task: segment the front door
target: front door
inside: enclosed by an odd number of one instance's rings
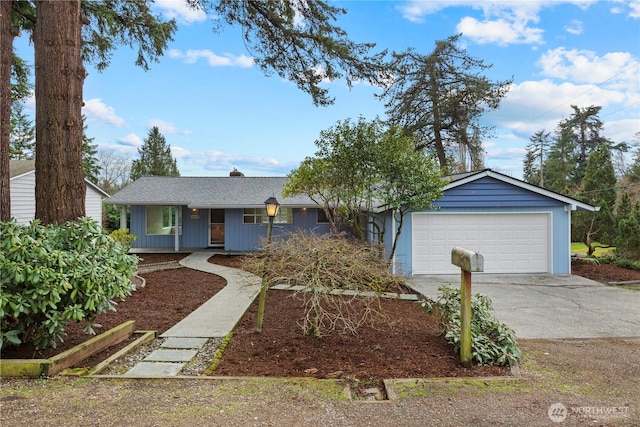
[[[210,209],[210,246],[224,246],[224,227],[225,209]]]

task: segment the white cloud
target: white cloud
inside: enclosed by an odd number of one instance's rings
[[[559,121],[568,117],[572,112],[571,105],[576,105],[583,108],[592,105],[605,107],[619,104],[625,101],[625,94],[617,91],[604,89],[590,85],[578,85],[566,82],[558,84],[550,80],[542,80],[540,81],[528,81],[518,84],[513,84],[509,92],[501,104],[500,108],[487,114],[486,119],[497,126],[508,129],[517,134],[530,136],[539,130],[554,131]]]
[[[103,103],[100,98],[93,98],[95,99],[86,100],[82,112],[88,120],[98,121],[110,124],[117,127],[126,126],[125,120],[117,115],[114,108]]]
[[[640,18],[640,0],[613,0],[613,2],[617,4],[610,8],[610,12],[613,14],[623,14],[627,12],[627,6],[628,8],[628,16],[631,18],[636,19]]]
[[[628,86],[627,89],[631,89],[634,85],[637,92],[637,77],[640,64],[629,52],[610,52],[600,57],[594,51],[559,48],[546,51],[541,57],[538,64],[542,69],[543,76],[573,81],[579,83],[585,83],[598,84],[607,82],[607,86],[616,85]]]
[[[160,133],[165,134],[175,134],[190,135],[192,132],[188,130],[183,130],[178,128],[175,124],[159,119],[151,119],[148,123],[148,127],[152,128],[153,127],[158,127]]]
[[[565,30],[569,33],[574,35],[578,35],[582,34],[583,30],[583,25],[582,21],[576,19],[572,19],[569,25],[565,26]]]
[[[173,156],[177,159],[181,159],[189,156],[190,152],[187,150],[181,147],[177,146],[171,146],[170,149]]]
[[[630,11],[629,15],[630,17],[635,19],[639,19],[640,17],[640,0],[635,0],[628,3]]]
[[[125,137],[118,138],[118,141],[119,145],[124,146],[137,148],[142,146],[142,139],[137,136],[137,135],[133,133],[130,133],[124,136]]]
[[[465,37],[467,37],[480,44],[493,43],[503,46],[514,44],[541,44],[543,41],[543,30],[539,28],[534,28],[527,26],[527,21],[510,22],[505,19],[479,21],[471,17],[464,17],[456,27],[457,32],[463,33]]]
[[[526,153],[526,149],[522,147],[515,147],[499,148],[497,143],[493,147],[486,148],[486,157],[492,160],[503,160],[522,159]]]
[[[200,168],[209,172],[213,172],[217,175],[227,175],[234,167],[247,175],[259,176],[262,175],[271,175],[284,176],[293,169],[299,166],[299,162],[282,162],[272,157],[265,157],[241,155],[214,150],[210,150],[205,152],[191,152],[184,156],[180,159],[183,164],[187,164],[198,165]]]
[[[169,57],[183,60],[183,62],[191,64],[196,62],[201,58],[205,59],[211,67],[229,66],[247,68],[253,66],[254,62],[253,58],[243,55],[224,54],[223,56],[218,55],[207,49],[199,50],[188,50],[184,52],[177,49],[171,49],[167,52]]]
[[[504,46],[517,43],[522,44],[543,44],[543,30],[535,25],[539,22],[539,11],[544,8],[556,6],[563,3],[572,4],[582,9],[586,9],[598,0],[573,0],[565,1],[557,0],[535,1],[512,1],[496,0],[490,1],[464,0],[430,1],[412,0],[398,7],[404,18],[412,22],[423,22],[425,16],[450,7],[462,7],[482,11],[482,20],[472,16],[463,17],[455,28],[463,34],[478,43],[494,43]],[[574,32],[577,28],[572,25],[570,29]]]
[[[186,2],[173,0],[156,0],[154,4],[161,9],[163,15],[167,18],[174,19],[187,24],[202,22],[206,20],[207,16],[203,10],[189,7]]]
[[[34,112],[35,112],[35,92],[31,92],[29,96],[23,101],[23,105],[30,110]]]

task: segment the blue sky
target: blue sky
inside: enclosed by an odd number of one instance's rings
[[[249,176],[283,176],[297,167],[300,161],[316,152],[314,143],[320,132],[347,118],[384,116],[383,102],[373,97],[382,90],[364,83],[348,89],[342,80],[325,83],[336,103],[328,107],[314,107],[310,96],[276,75],[266,77],[254,64],[237,28],[227,27],[220,35],[211,31],[216,17],[188,10],[181,0],[156,1],[156,12],[177,19],[179,28],[165,55],[146,72],[134,66],[135,52],[123,46],[114,53],[110,67],[100,73],[89,66],[84,91],[87,132],[101,150],[112,150],[134,158],[152,126],[157,126],[170,144],[182,176],[225,176],[235,167]],[[337,21],[355,42],[375,42],[378,49],[405,51],[409,46],[426,55],[432,51],[435,41],[463,32],[462,44],[470,54],[494,66],[487,74],[492,79],[514,78],[514,82],[500,109],[484,116],[484,123],[495,127],[494,137],[484,142],[486,167],[520,178],[522,174],[522,160],[529,137],[539,130],[553,131],[560,120],[570,115],[572,103],[581,107],[602,106],[600,117],[605,123],[604,135],[616,142],[631,142],[640,130],[640,1],[477,1],[453,0],[445,1],[340,1],[331,3],[348,9]],[[16,41],[16,52],[32,63],[32,49],[24,36]],[[33,99],[26,102],[27,111],[33,111]]]

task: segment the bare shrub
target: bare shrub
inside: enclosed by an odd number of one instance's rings
[[[268,270],[267,281],[269,286],[277,284],[302,285],[303,289],[295,292],[294,296],[302,300],[305,308],[305,317],[299,322],[305,334],[318,337],[338,329],[342,333],[356,333],[359,327],[370,322],[375,315],[382,315],[379,306],[379,293],[387,291],[404,283],[403,279],[390,273],[387,261],[379,256],[379,247],[361,244],[343,236],[299,232],[289,234],[273,241],[265,251],[245,258],[242,267],[259,275]],[[270,255],[265,259],[265,252]]]

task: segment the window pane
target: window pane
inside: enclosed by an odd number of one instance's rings
[[[171,235],[175,234],[176,225],[175,222],[175,207],[165,206],[148,206],[146,209],[146,234],[151,235]],[[181,233],[181,213],[179,209],[178,214],[178,225],[180,235]]]
[[[326,215],[326,213],[324,209],[317,209],[317,222],[320,223],[328,223],[329,221]]]

